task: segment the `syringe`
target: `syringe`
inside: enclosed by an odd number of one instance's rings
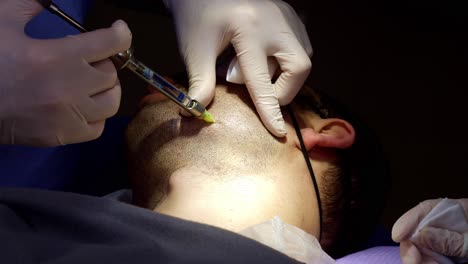
[[[195,117],[198,117],[209,123],[215,122],[213,116],[206,110],[204,105],[186,95],[162,77],[139,61],[133,56],[133,47],[126,51],[113,56],[111,58],[118,70],[126,68],[133,72],[142,79],[144,80],[157,90],[163,94]],[[50,12],[58,16],[71,25],[83,33],[88,31],[78,22],[63,11],[55,4],[50,0],[37,0]]]

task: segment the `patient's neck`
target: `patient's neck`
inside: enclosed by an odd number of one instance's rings
[[[274,216],[274,215],[269,216],[267,212],[271,214],[272,208],[265,208],[265,199],[275,196],[273,183],[263,180],[255,175],[206,175],[201,169],[195,168],[182,168],[172,174],[169,182],[169,186],[167,195],[154,209],[154,211],[185,219],[216,226],[236,232]]]
[[[226,229],[231,231],[238,232],[248,227],[265,221],[277,215],[286,221],[311,233],[317,232],[308,224],[301,226],[305,220],[303,210],[310,210],[310,201],[298,208],[296,198],[281,190],[282,187],[291,188],[280,180],[262,175],[239,173],[235,175],[208,175],[201,168],[182,168],[174,172],[170,178],[167,196],[152,210],[165,214]]]

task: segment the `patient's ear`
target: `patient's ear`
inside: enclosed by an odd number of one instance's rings
[[[301,129],[301,134],[307,151],[309,151],[316,146],[323,147],[337,148],[342,149],[350,147],[354,143],[355,137],[355,133],[354,129],[351,124],[344,120],[333,118],[328,119],[319,119],[314,122],[313,128],[310,127]],[[298,139],[296,137],[296,146],[300,149],[300,144]]]

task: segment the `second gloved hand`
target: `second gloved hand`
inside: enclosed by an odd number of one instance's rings
[[[396,242],[400,242],[400,252],[403,264],[437,263],[444,264],[453,262],[445,256],[461,259],[461,263],[465,263],[468,259],[468,199],[437,199],[433,200],[427,200],[419,204],[407,212],[394,224],[392,232],[392,239]]]
[[[215,66],[217,57],[231,42],[236,52],[239,67],[242,72],[243,78],[262,121],[268,130],[276,136],[282,137],[286,135],[284,120],[279,107],[290,103],[302,86],[311,69],[311,62],[309,57],[313,52],[304,26],[298,16],[290,6],[282,1],[274,0],[243,1],[239,0],[166,0],[166,4],[174,15],[180,50],[186,64],[189,77],[189,95],[206,105],[210,103],[215,94],[216,72]],[[268,57],[274,57],[282,71],[276,82],[272,84],[268,64]]]
[[[43,40],[32,39],[24,34],[24,28],[27,22],[43,9],[35,0],[15,0],[13,1],[0,1],[0,33],[3,37],[0,44],[0,144],[15,144],[41,146],[53,146],[81,142],[94,139],[100,136],[103,130],[105,120],[117,112],[120,102],[121,91],[115,67],[108,58],[113,55],[128,49],[131,43],[131,34],[126,24],[120,20],[109,28],[59,39]]]

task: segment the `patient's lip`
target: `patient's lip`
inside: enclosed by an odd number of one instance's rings
[[[143,97],[140,102],[139,105],[140,108],[143,108],[145,105],[157,102],[159,102],[163,101],[167,99],[162,93],[156,91],[152,91],[151,93]]]
[[[149,94],[142,98],[139,105],[140,108],[143,108],[145,105],[157,102],[160,102],[165,100],[168,99],[168,98],[161,93],[152,86],[148,84],[147,89],[147,90]],[[173,79],[166,76],[165,75],[165,80],[174,85],[178,84],[173,80]]]

